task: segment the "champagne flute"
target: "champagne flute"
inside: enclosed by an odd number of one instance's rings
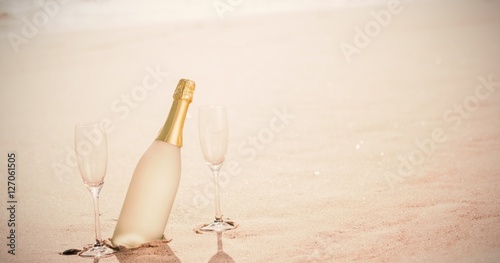
[[[200,228],[201,231],[211,231],[222,232],[228,230],[234,229],[234,225],[224,221],[221,213],[219,193],[219,172],[224,162],[227,149],[228,139],[228,130],[226,108],[223,106],[202,106],[199,110],[199,133],[201,146],[204,158],[212,172],[214,181],[215,199],[215,221]]]
[[[87,257],[101,257],[113,253],[114,251],[102,243],[101,236],[100,222],[99,205],[99,194],[104,183],[104,178],[106,174],[107,160],[107,141],[105,129],[102,123],[96,122],[77,124],[75,127],[75,148],[78,165],[82,181],[93,196],[96,242],[92,248],[80,254],[80,256]]]

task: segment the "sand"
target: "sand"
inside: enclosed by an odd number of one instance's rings
[[[402,2],[398,14],[393,13],[389,24],[372,33],[368,41],[347,59],[340,46],[354,45],[357,26],[362,30],[368,23],[376,29],[372,11],[388,10],[386,5],[298,10],[239,15],[246,12],[245,2],[236,8],[221,22],[214,13],[211,18],[188,21],[168,21],[101,29],[92,27],[51,32],[49,25],[20,48],[16,55],[6,37],[0,39],[1,196],[1,236],[0,257],[2,262],[91,262],[77,256],[60,256],[60,252],[70,248],[82,248],[94,240],[92,200],[80,179],[72,157],[73,127],[77,122],[106,119],[114,126],[108,137],[109,153],[108,174],[100,197],[103,238],[111,238],[134,166],[152,141],[167,115],[174,86],[180,78],[190,78],[198,84],[184,129],[183,172],[177,196],[165,233],[170,242],[117,254],[99,262],[495,262],[500,259],[500,39],[500,1],[413,1]],[[192,229],[213,219],[214,210],[210,172],[204,163],[197,136],[198,106],[220,103],[228,107],[230,135],[226,166],[221,178],[222,213],[239,224],[238,229],[221,234],[196,234]],[[7,224],[8,216],[6,162],[9,151],[17,152],[15,256],[8,254]],[[158,87],[137,95],[132,107],[121,102],[122,95],[131,95],[147,73],[159,67]],[[20,32],[19,21],[3,11],[1,27],[3,37],[9,32]]]

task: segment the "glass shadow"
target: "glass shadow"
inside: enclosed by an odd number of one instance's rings
[[[226,253],[225,253],[223,249],[222,234],[221,232],[217,232],[217,253],[210,258],[209,263],[222,263],[220,262],[229,263],[233,263],[235,262],[233,258],[232,258]]]

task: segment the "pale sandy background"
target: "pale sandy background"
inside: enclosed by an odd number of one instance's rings
[[[75,256],[59,256],[59,252],[69,248],[79,248],[93,241],[93,215],[91,198],[81,181],[72,160],[73,126],[76,122],[105,119],[112,122],[114,128],[109,137],[108,173],[101,197],[103,237],[111,237],[133,169],[165,120],[178,78],[190,78],[198,84],[185,126],[182,179],[166,232],[171,241],[168,245],[110,257],[100,262],[217,262],[499,262],[500,255],[500,86],[465,117],[455,114],[453,123],[442,115],[474,96],[480,76],[500,81],[500,1],[401,1],[402,10],[348,64],[338,44],[353,43],[356,28],[374,20],[369,12],[387,9],[384,1],[272,1],[242,2],[220,20],[210,1],[190,1],[148,2],[142,5],[134,1],[74,1],[62,5],[59,12],[15,53],[7,38],[9,32],[21,34],[23,17],[31,18],[47,1],[1,1],[0,80],[0,176],[0,256],[1,262],[92,262]],[[229,108],[230,142],[227,160],[237,168],[223,174],[222,212],[241,224],[237,230],[222,234],[224,253],[217,254],[217,236],[212,234],[195,235],[192,228],[213,218],[211,176],[202,159],[197,136],[197,108],[207,104],[223,104]],[[6,243],[6,153],[13,150],[18,153],[16,256],[8,255]],[[149,92],[126,117],[111,107],[122,94],[130,94],[148,73],[146,68],[158,66],[168,74],[156,89]],[[420,150],[414,141],[430,140],[432,131],[441,128],[447,138],[404,178],[397,175],[402,163],[399,159]],[[278,110],[294,115],[288,124],[252,156],[246,152],[248,139],[267,132]]]

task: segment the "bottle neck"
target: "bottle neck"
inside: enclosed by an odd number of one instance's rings
[[[183,99],[174,99],[171,107],[170,112],[165,123],[161,129],[156,139],[165,142],[175,145],[182,148],[183,143],[182,136],[184,123],[190,102]]]

